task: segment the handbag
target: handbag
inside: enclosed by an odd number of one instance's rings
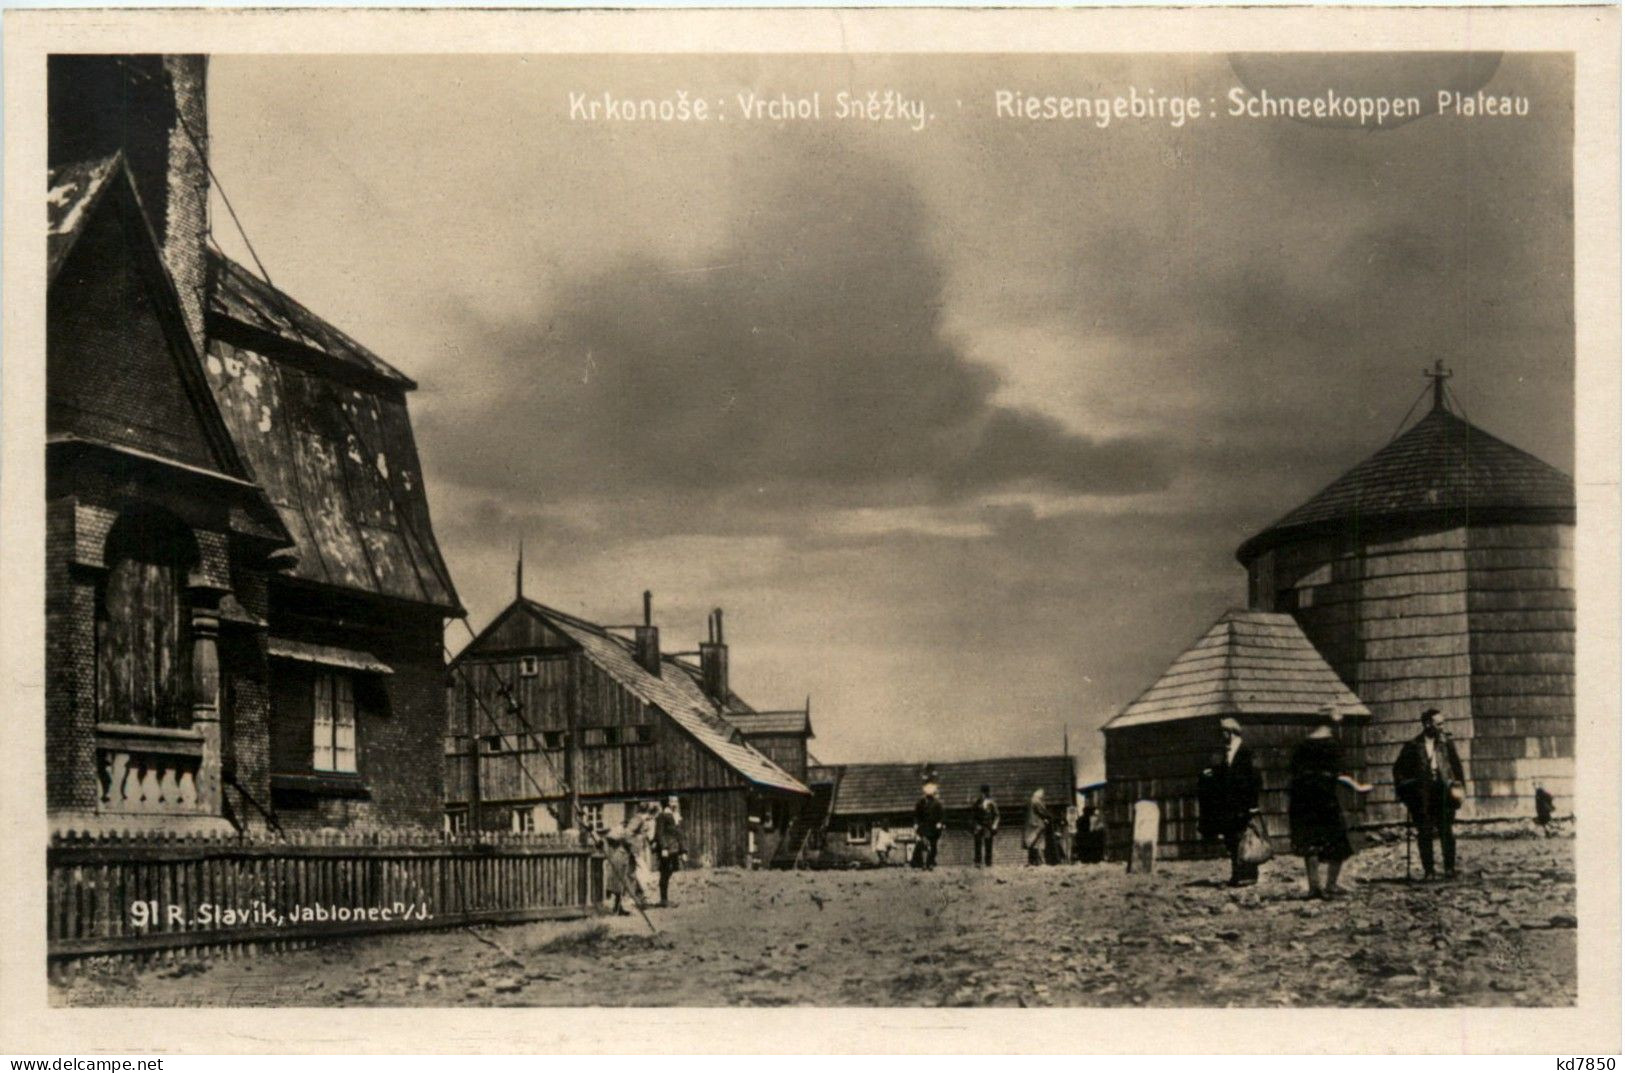
[[[1238,857],[1244,864],[1259,865],[1271,860],[1274,854],[1272,845],[1265,831],[1263,817],[1255,814],[1249,820],[1242,834],[1238,849]]]

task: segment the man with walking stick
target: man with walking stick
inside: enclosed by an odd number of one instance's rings
[[[1465,777],[1461,760],[1451,737],[1439,724],[1440,709],[1429,707],[1421,715],[1423,731],[1404,745],[1393,767],[1393,776],[1397,795],[1405,805],[1416,828],[1417,846],[1425,881],[1435,879],[1433,844],[1436,838],[1442,851],[1444,876],[1453,877],[1456,872],[1456,850],[1453,827],[1455,813],[1464,796]]]

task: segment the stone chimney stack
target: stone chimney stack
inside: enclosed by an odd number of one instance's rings
[[[209,180],[206,157],[208,142],[205,55],[55,55],[48,60],[48,160],[50,167],[123,153],[136,189],[177,289],[189,331],[201,355],[204,342],[204,321],[207,299],[207,253]]]
[[[715,609],[708,618],[708,640],[700,645],[701,679],[703,691],[719,706],[726,704],[729,696],[728,665],[728,652],[723,633],[723,613],[721,609]]]
[[[636,662],[651,674],[657,677],[661,677],[661,656],[659,636],[659,630],[652,622],[652,595],[648,590],[643,593],[643,624],[635,628],[634,655]]]

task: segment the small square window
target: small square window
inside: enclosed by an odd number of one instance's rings
[[[444,817],[444,830],[450,834],[459,834],[468,831],[468,813],[464,811],[448,811]]]
[[[647,744],[652,742],[654,738],[654,729],[652,725],[642,724],[630,727],[631,735],[630,740],[637,744]]]
[[[578,824],[582,829],[595,830],[603,825],[603,816],[604,806],[600,803],[595,804],[582,804],[579,809]]]
[[[519,662],[519,668],[521,676],[526,677],[535,677],[538,673],[539,662],[536,656],[521,656]]]
[[[499,735],[488,735],[481,738],[481,751],[490,754],[500,753],[505,751],[505,742],[503,736]]]
[[[531,833],[535,831],[535,812],[534,807],[527,806],[513,808],[511,816],[511,828],[514,833]]]
[[[567,747],[568,741],[568,732],[562,731],[544,731],[542,735],[543,748],[548,751],[560,751]]]
[[[870,828],[867,822],[860,821],[853,821],[847,825],[846,834],[846,841],[850,844],[859,845],[868,843],[870,839]]]

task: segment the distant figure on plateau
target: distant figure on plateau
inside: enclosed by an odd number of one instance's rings
[[[636,818],[599,832],[604,849],[606,862],[606,880],[612,899],[614,912],[618,915],[630,915],[624,904],[625,899],[640,907],[644,904],[644,890],[636,872],[636,851],[634,843],[637,837]]]
[[[1027,809],[1022,845],[1028,851],[1028,865],[1039,865],[1045,863],[1045,849],[1050,835],[1053,818],[1044,801],[1044,790],[1040,786],[1031,796]]]
[[[1423,731],[1403,747],[1392,769],[1396,792],[1409,811],[1417,830],[1418,848],[1425,880],[1435,878],[1433,843],[1436,836],[1442,850],[1444,873],[1448,878],[1456,873],[1456,849],[1453,828],[1455,812],[1463,800],[1465,781],[1463,767],[1452,738],[1439,724],[1440,709],[1429,707],[1421,713]]]
[[[1343,864],[1354,852],[1338,794],[1338,785],[1342,777],[1343,753],[1333,731],[1342,721],[1338,713],[1332,711],[1293,752],[1290,763],[1289,816],[1293,852],[1305,859],[1310,898],[1327,898],[1345,893],[1337,883]],[[1320,883],[1319,865],[1323,860],[1327,865],[1325,886]],[[1353,781],[1355,789],[1364,792],[1371,788]]]
[[[919,866],[927,870],[935,869],[937,862],[938,844],[945,826],[945,809],[937,794],[937,783],[933,780],[928,780],[923,784],[922,795],[915,807],[915,827],[919,840]]]
[[[1252,750],[1244,743],[1241,725],[1236,719],[1226,717],[1219,723],[1224,751],[1216,764],[1202,773],[1200,801],[1200,824],[1204,836],[1222,838],[1231,862],[1229,885],[1235,887],[1251,885],[1258,881],[1259,865],[1243,860],[1241,855],[1242,837],[1258,808],[1261,781],[1254,764]]]
[[[653,843],[659,810],[658,802],[639,802],[634,816],[627,824],[629,845],[632,852],[634,875],[644,896],[654,884],[656,873],[653,857]]]
[[[1536,814],[1535,818],[1537,823],[1545,835],[1551,836],[1550,824],[1554,816],[1555,804],[1555,797],[1543,787],[1536,786],[1534,797]]]
[[[875,830],[873,838],[873,850],[876,855],[876,863],[883,866],[890,864],[890,856],[896,844],[896,840],[889,829],[881,827]]]
[[[988,785],[981,785],[980,796],[973,808],[975,865],[979,867],[991,867],[993,862],[992,854],[994,838],[1000,824],[1000,812]]]
[[[658,858],[660,906],[669,906],[669,884],[671,875],[677,871],[686,852],[684,844],[678,798],[671,795],[656,820],[654,848]]]

